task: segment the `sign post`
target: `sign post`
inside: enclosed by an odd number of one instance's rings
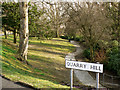
[[[99,89],[99,73],[97,71],[96,76],[96,82],[97,80],[96,86],[97,90]],[[99,62],[96,63],[99,64]]]
[[[103,73],[103,64],[99,64],[99,62],[97,63],[92,63],[82,62],[74,61],[66,60],[66,64],[65,62],[66,68],[70,68],[71,70],[70,75],[71,85],[70,86],[71,90],[72,90],[73,84],[73,69],[76,69],[88,71],[96,72],[96,82],[97,80],[96,86],[97,90],[98,90],[99,86],[99,73]]]
[[[72,90],[73,86],[73,69],[71,69],[70,74],[70,82],[71,80],[70,85],[70,89]]]

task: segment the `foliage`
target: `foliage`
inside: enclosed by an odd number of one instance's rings
[[[68,36],[64,35],[59,37],[63,39],[68,39]]]
[[[104,49],[100,49],[100,50],[95,51],[95,61],[98,62],[105,64],[107,61],[106,53]]]
[[[81,35],[77,36],[74,38],[75,41],[84,42],[84,37]]]
[[[90,49],[85,49],[83,53],[84,56],[88,59],[90,59]]]
[[[54,37],[55,37],[55,32],[52,30],[51,29],[50,24],[49,26],[50,20],[47,19],[45,13],[47,12],[40,7],[40,6],[33,2],[34,3],[29,2],[29,10],[28,12],[29,16],[28,14],[29,20],[29,35],[32,36],[38,37],[38,39],[42,38],[46,38],[48,39]],[[19,7],[19,3],[11,2],[9,3],[3,2],[2,6],[3,10],[2,14],[3,14],[2,20],[3,28],[5,28],[5,30],[15,31],[15,32],[16,34],[16,32],[19,33],[20,23],[20,17],[19,10],[20,12]],[[14,30],[18,30],[16,31]]]
[[[120,51],[117,49],[119,48],[113,47],[110,51],[108,55],[109,59],[108,60],[107,67],[108,69],[113,71],[113,69],[115,73],[116,72],[120,77]]]
[[[29,23],[30,37],[38,37],[38,39],[42,39],[47,38],[45,39],[50,39],[54,37],[55,37],[55,33],[52,29],[50,25],[51,21],[47,18],[45,17],[47,17],[46,14],[47,13],[46,9],[42,9],[44,8],[42,7],[37,4],[33,2],[34,3],[30,2],[32,3],[29,3]]]
[[[2,15],[3,13],[2,21],[3,27],[7,29],[8,30],[14,30],[15,29],[19,30],[20,22],[19,8],[19,4],[17,3],[10,2],[10,3],[3,2],[2,5]]]
[[[42,10],[39,9],[39,11],[37,5],[34,3],[31,4],[29,1],[29,11],[28,9],[29,17],[29,28],[30,36],[37,36],[37,32],[38,33],[40,34],[38,29],[41,28],[38,22],[39,20],[39,16],[40,18],[43,13]]]
[[[105,16],[107,16],[107,12],[103,6],[102,4],[92,3],[86,2],[81,4],[76,2],[74,3],[67,3],[66,10],[67,14],[69,15],[68,22],[66,24],[66,33],[68,33],[68,35],[73,36],[73,37],[77,35],[76,34],[82,35],[86,43],[90,49],[90,56],[91,61],[94,61],[94,50],[93,50],[100,39],[102,39],[107,36],[108,36],[109,29],[112,23],[112,20],[109,18]]]
[[[111,27],[111,31],[112,39],[114,39],[118,41],[119,43],[120,41],[120,3],[118,2],[116,2],[112,3],[114,2],[110,3],[112,5],[109,5],[109,3],[107,3],[107,9],[109,13],[108,15],[113,21],[113,23]]]
[[[2,14],[3,14],[2,18],[3,30],[5,34],[5,36],[7,39],[6,30],[9,31],[13,31],[14,37],[14,43],[16,43],[16,33],[20,32],[19,31],[20,25],[20,21],[19,8],[19,4],[14,2],[10,2],[10,3],[3,2],[2,5]]]
[[[112,40],[114,41],[111,41],[111,45],[112,47],[116,47],[117,48],[118,47],[118,43],[120,43],[116,40]]]

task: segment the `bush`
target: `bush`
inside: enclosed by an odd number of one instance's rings
[[[90,49],[85,49],[83,53],[84,56],[88,59],[90,59]]]
[[[96,51],[95,52],[95,59],[97,62],[106,63],[107,61],[106,53],[104,49],[100,49]]]
[[[77,41],[83,42],[84,40],[82,36],[76,36],[74,40]]]
[[[99,40],[98,43],[101,48],[108,49],[109,45],[109,42],[104,40]],[[111,45],[111,44],[110,43],[110,45]]]
[[[117,40],[113,40],[111,44],[113,47],[118,47],[118,41]]]
[[[80,39],[81,38],[77,37],[73,40],[78,41],[80,41]]]
[[[68,36],[60,36],[60,38],[64,39],[68,39]]]
[[[96,57],[95,58],[96,54],[98,55],[99,54],[99,60],[101,56],[101,58],[106,57],[102,54],[104,54],[101,50],[100,46],[98,45],[100,44],[96,44],[94,48],[93,46],[93,54],[95,59]],[[90,59],[90,48],[88,48],[84,50],[83,55],[88,59]],[[100,53],[98,53],[99,51]]]
[[[115,71],[120,77],[120,50],[119,52],[118,48],[114,48],[116,47],[112,48],[108,55],[109,59],[108,58],[108,62],[106,66],[108,67],[106,68],[112,71]]]

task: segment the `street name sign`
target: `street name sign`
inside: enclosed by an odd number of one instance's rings
[[[82,70],[95,72],[102,73],[103,73],[103,64],[91,63],[84,62],[72,61],[66,60],[65,67],[66,65],[66,68],[78,69]]]

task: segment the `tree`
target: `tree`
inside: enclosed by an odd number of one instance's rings
[[[2,15],[3,13],[2,22],[4,30],[5,36],[7,39],[6,31],[13,31],[14,39],[14,43],[16,43],[16,33],[19,29],[20,21],[19,8],[19,4],[14,2],[8,2],[10,3],[3,2],[2,5],[2,10],[3,8]]]
[[[82,3],[82,4],[78,2],[74,2],[76,3],[67,3],[67,6],[66,4],[65,9],[67,13],[69,16],[68,21],[69,25],[67,26],[74,26],[73,28],[73,32],[76,32],[76,30],[80,32],[83,36],[87,44],[90,49],[90,57],[91,61],[94,61],[94,49],[100,39],[107,36],[107,33],[106,33],[109,28],[109,27],[111,24],[111,20],[108,18],[107,17],[106,13],[107,13],[106,11],[102,5],[102,3],[98,4],[99,3],[88,3],[90,2]]]
[[[48,5],[47,8],[47,13],[46,13],[49,18],[51,23],[50,24],[51,28],[54,29],[55,35],[55,37],[59,37],[60,36],[60,32],[62,32],[60,28],[62,25],[64,20],[63,19],[62,14],[63,16],[62,6],[60,2],[52,2],[54,3],[48,2],[44,2]]]
[[[113,39],[117,40],[118,42],[118,49],[120,49],[120,2],[116,3],[112,3],[114,2],[110,3],[110,5],[108,6],[110,14],[109,12],[109,16],[113,19],[114,23],[113,22],[112,28],[113,32],[112,30]]]
[[[29,13],[29,26],[30,36],[35,36],[39,38],[40,35],[38,35],[39,31],[38,29],[42,27],[38,25],[40,24],[40,18],[43,13],[41,9],[37,4],[33,2],[32,4],[30,1],[29,6],[29,11],[28,9]],[[38,8],[39,8],[39,9],[38,10]]]
[[[50,20],[48,17],[47,12],[48,6],[45,7],[46,3],[42,2],[38,2],[34,3],[36,2],[32,2],[30,3],[29,4],[29,24],[30,36],[38,37],[38,39],[47,39],[45,38],[49,39],[53,37],[54,36],[53,32],[54,33],[50,26],[51,21]]]
[[[28,39],[29,35],[28,24],[28,1],[24,2],[19,2],[20,12],[20,31],[19,35],[20,33],[19,37],[20,35],[19,49],[18,51],[19,55],[18,59],[27,63],[27,59],[28,47]]]

